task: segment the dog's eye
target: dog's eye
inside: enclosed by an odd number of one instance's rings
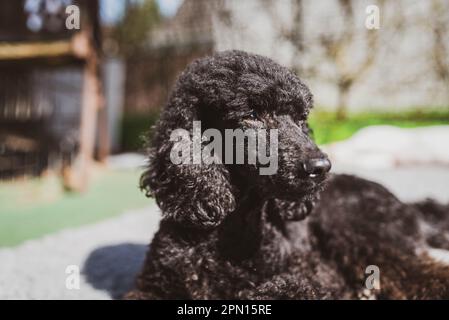
[[[255,111],[251,111],[248,116],[249,119],[253,120],[257,120],[258,118],[258,116],[256,112]]]

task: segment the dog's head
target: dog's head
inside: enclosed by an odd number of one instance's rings
[[[238,194],[247,189],[271,201],[271,205],[283,219],[302,219],[309,213],[316,194],[320,189],[330,167],[330,162],[312,141],[306,119],[312,104],[312,94],[296,75],[268,58],[239,51],[227,51],[193,62],[180,76],[158,123],[155,128],[149,154],[149,164],[141,179],[141,187],[154,196],[166,219],[181,221],[206,228],[216,226],[231,212],[236,208]],[[239,144],[235,129],[248,133]],[[181,160],[174,162],[174,155],[181,155]],[[221,144],[211,144],[221,138]],[[227,147],[232,140],[232,151]],[[181,133],[177,138],[175,132]]]

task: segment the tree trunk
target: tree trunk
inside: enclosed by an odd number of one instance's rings
[[[347,113],[348,95],[349,97],[350,86],[339,86],[338,101],[336,113],[336,117],[338,120],[342,120],[346,119]]]

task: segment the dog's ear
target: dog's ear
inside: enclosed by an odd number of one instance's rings
[[[199,121],[199,100],[194,96],[176,88],[162,114],[159,121],[155,128],[153,138],[149,150],[149,160],[148,165],[141,178],[141,188],[146,191],[148,196],[153,195],[162,211],[164,220],[171,220],[202,228],[211,228],[219,225],[227,215],[235,209],[235,199],[229,177],[229,172],[223,164],[174,164],[170,157],[172,149],[176,142],[169,139],[174,129],[182,129],[190,135],[190,139],[193,140],[193,121]]]

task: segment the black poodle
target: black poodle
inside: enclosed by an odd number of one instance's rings
[[[149,165],[141,179],[141,186],[148,194],[154,196],[162,212],[160,228],[151,244],[135,290],[126,295],[131,299],[324,299],[382,298],[391,299],[416,298],[449,298],[449,268],[432,260],[426,253],[426,236],[439,234],[444,245],[444,230],[438,230],[439,221],[429,222],[429,216],[439,220],[447,220],[447,208],[431,202],[413,205],[403,203],[381,185],[349,175],[329,175],[330,161],[311,139],[306,117],[313,105],[312,95],[306,85],[293,73],[268,58],[239,51],[227,51],[195,61],[180,76],[156,127],[149,152]],[[173,130],[181,128],[192,133],[194,121],[201,121],[202,131],[213,128],[222,132],[226,129],[278,129],[278,168],[276,174],[260,175],[260,163],[250,164],[174,164],[170,157],[175,141],[170,137]]]

